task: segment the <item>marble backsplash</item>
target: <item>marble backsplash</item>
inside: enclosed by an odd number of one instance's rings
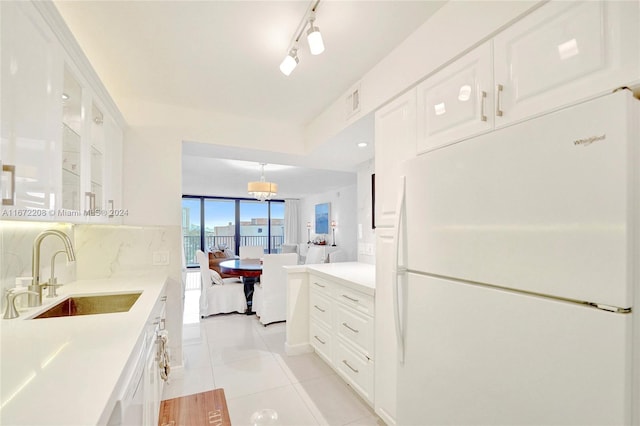
[[[77,225],[63,223],[0,221],[0,280],[3,290],[15,286],[15,277],[32,277],[32,259],[33,243],[37,235],[45,229],[55,229],[65,232],[73,242],[77,261],[71,264],[62,253],[55,257],[55,273],[60,283],[83,279],[109,278],[121,273],[142,273],[146,271],[159,269],[166,271],[168,275],[180,280],[181,263],[180,227],[153,227],[98,225]],[[48,237],[42,240],[40,273],[41,281],[46,281],[50,276],[52,255],[63,248],[62,242],[56,237]],[[154,264],[154,253],[159,253],[166,263],[162,265]]]
[[[93,225],[78,225],[75,230],[75,243],[78,261],[76,267],[77,279],[109,278],[122,273],[135,274],[158,269],[166,271],[168,275],[180,280],[181,260],[181,247],[180,226],[172,227],[168,226],[156,227]],[[154,264],[154,254],[166,261],[161,264]]]

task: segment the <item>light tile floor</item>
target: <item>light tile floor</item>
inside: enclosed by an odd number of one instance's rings
[[[296,356],[288,356],[284,353],[285,323],[278,323],[263,327],[254,316],[237,314],[219,315],[199,320],[197,311],[199,290],[187,290],[185,296],[185,311],[183,329],[183,344],[184,368],[176,370],[169,385],[165,386],[163,400],[219,388],[224,388],[232,424],[236,426],[251,425],[299,425],[384,425],[367,404],[323,361],[313,353]],[[199,279],[199,273],[188,272],[188,279]],[[277,420],[272,419],[273,413],[277,413]]]

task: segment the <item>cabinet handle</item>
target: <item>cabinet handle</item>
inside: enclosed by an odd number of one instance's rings
[[[359,371],[360,370],[356,369],[350,365],[347,361],[348,360],[342,360],[343,363],[354,372],[357,373],[359,373]]]
[[[359,333],[359,330],[355,329],[351,327],[345,322],[343,322],[342,325],[352,331],[356,333]]]
[[[321,308],[316,305],[314,305],[315,308],[321,312],[323,312],[323,313],[327,311]]]
[[[327,343],[321,339],[316,335],[314,335],[314,338],[322,344],[323,344],[323,345]]]
[[[11,174],[10,185],[10,198],[2,198],[2,205],[12,206],[15,205],[15,165],[8,165],[2,164],[2,172],[4,173],[6,172]]]
[[[480,113],[480,120],[484,122],[488,121],[487,120],[487,116],[485,114],[485,104],[487,95],[486,91],[481,91]]]
[[[323,285],[322,285],[316,282],[314,282],[315,285],[319,287],[324,288],[327,286]]]
[[[498,84],[496,87],[496,116],[503,116],[503,112],[501,106],[501,93],[504,89],[502,85]]]
[[[358,303],[359,301],[358,299],[352,298],[348,296],[343,294],[342,297],[343,297],[351,301]]]
[[[167,296],[166,295],[161,297],[161,301],[164,302],[167,300]]]

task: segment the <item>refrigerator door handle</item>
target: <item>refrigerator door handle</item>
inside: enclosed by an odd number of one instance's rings
[[[405,176],[401,176],[400,181],[400,190],[398,196],[396,208],[396,218],[393,251],[394,267],[392,281],[392,292],[393,298],[394,320],[397,338],[398,352],[398,359],[401,364],[404,364],[404,334],[401,319],[399,302],[400,303],[398,292],[399,292],[399,277],[406,274],[406,267],[400,265],[400,243],[402,219],[402,215],[405,205],[405,192],[406,180]]]

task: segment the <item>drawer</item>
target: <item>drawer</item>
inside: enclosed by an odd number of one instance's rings
[[[334,294],[335,299],[361,312],[370,316],[374,316],[374,300],[372,296],[341,286],[336,286]]]
[[[333,303],[331,299],[325,296],[319,291],[312,289],[310,293],[310,304],[309,306],[311,318],[323,323],[327,328],[332,328],[332,321]]]
[[[331,282],[325,279],[312,274],[309,274],[309,285],[311,289],[314,289],[327,296],[331,297],[334,284]]]
[[[374,364],[372,360],[361,354],[353,350],[341,339],[337,339],[336,343],[334,361],[335,367],[343,378],[366,400],[371,404],[373,400],[374,380]]]
[[[373,357],[374,345],[374,322],[372,318],[341,304],[336,304],[336,318],[335,329],[338,336],[349,342],[350,342],[371,358]]]
[[[332,364],[332,353],[333,339],[332,334],[316,321],[312,319],[310,323],[310,341],[315,350],[327,363]]]

